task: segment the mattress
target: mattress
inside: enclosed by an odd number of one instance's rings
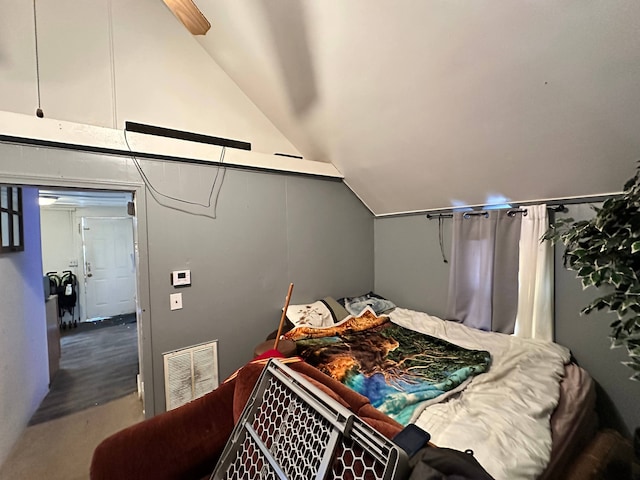
[[[550,461],[540,479],[545,480],[551,480],[564,477],[564,473],[574,461],[595,435],[598,425],[598,421],[595,408],[596,398],[595,382],[586,371],[574,363],[570,363],[565,368],[565,374],[560,386],[560,395],[558,404],[552,415],[550,423],[552,434],[552,448]]]
[[[399,325],[441,338],[466,348],[487,350],[491,353],[492,365],[488,372],[474,378],[462,392],[424,410],[414,423],[430,433],[434,445],[461,450],[473,450],[476,458],[496,480],[510,480],[539,478],[564,467],[574,453],[576,437],[589,429],[589,418],[593,418],[592,410],[592,382],[585,370],[570,366],[570,352],[564,347],[555,343],[472,329],[458,323],[445,321],[422,312],[398,308],[390,314],[391,320]]]

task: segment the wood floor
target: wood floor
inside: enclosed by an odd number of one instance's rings
[[[117,318],[92,324],[82,324],[76,329],[68,329],[62,332],[60,369],[52,381],[49,392],[32,418],[29,425],[33,425],[57,418],[125,396],[137,390],[136,376],[139,371],[138,366],[137,326],[134,316]]]

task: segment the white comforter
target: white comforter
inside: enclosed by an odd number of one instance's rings
[[[396,324],[446,340],[465,348],[485,350],[491,352],[492,362],[489,371],[474,378],[462,393],[425,409],[414,423],[431,434],[432,442],[438,446],[463,450],[472,449],[475,457],[496,480],[534,479],[541,474],[549,461],[552,443],[549,420],[559,398],[559,383],[564,373],[564,365],[569,361],[570,353],[566,348],[555,343],[475,330],[454,322],[448,322],[421,312],[397,308],[389,316]]]

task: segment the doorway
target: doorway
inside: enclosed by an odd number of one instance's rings
[[[65,272],[70,272],[76,277],[78,284],[77,304],[74,311],[64,311],[61,320],[64,327],[69,323],[82,322],[124,314],[134,313],[136,308],[136,268],[134,254],[134,240],[135,234],[133,217],[128,214],[128,205],[132,200],[132,192],[62,189],[48,188],[40,190],[40,200],[43,273],[52,273],[62,277]]]
[[[82,241],[83,270],[86,314],[86,321],[96,321],[117,316],[130,314],[135,312],[135,264],[133,242],[133,226],[132,219],[127,217],[97,217],[81,216],[80,225]]]
[[[137,320],[137,279],[135,251],[136,220],[128,214],[133,197],[131,192],[96,190],[83,190],[48,187],[40,190],[41,235],[43,274],[57,275],[61,278],[72,276],[77,280],[76,303],[72,308],[59,310],[61,367],[51,382],[49,393],[32,419],[32,424],[58,417],[135,392],[142,398],[140,375],[140,324]],[[58,290],[58,296],[67,302],[63,288]]]

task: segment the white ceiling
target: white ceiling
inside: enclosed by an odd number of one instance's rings
[[[561,198],[618,192],[635,170],[635,160],[640,157],[640,5],[637,0],[525,0],[404,0],[334,0],[312,1],[256,0],[195,0],[213,26],[205,37],[197,37],[200,44],[307,159],[331,162],[345,175],[345,181],[377,215],[499,202]]]

